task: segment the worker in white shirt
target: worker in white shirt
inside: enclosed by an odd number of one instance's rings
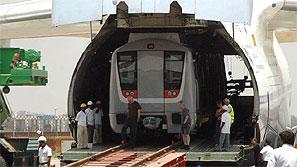
[[[38,139],[39,145],[38,153],[39,163],[39,167],[49,167],[50,165],[50,163],[52,155],[52,150],[46,143],[47,141],[45,137],[44,136],[40,136]]]
[[[82,103],[80,106],[81,110],[79,112],[76,116],[75,120],[77,121],[77,143],[78,141],[77,147],[80,148],[88,148],[87,145],[87,137],[88,139],[87,130],[87,118],[85,110],[86,110],[87,106],[85,103]]]
[[[93,103],[92,101],[88,101],[87,106],[88,104],[88,108],[86,109],[87,123],[88,140],[88,148],[92,148],[93,144],[94,131],[95,125],[95,117],[93,107]]]
[[[274,150],[268,162],[268,167],[297,167],[297,149],[293,147],[295,136],[293,132],[288,130],[281,132],[279,135],[282,145],[282,146]]]
[[[103,116],[102,103],[99,99],[95,104],[96,106],[94,110],[95,112],[95,126],[94,139],[94,143],[98,144],[102,144],[102,118]]]
[[[219,151],[222,151],[223,143],[226,150],[227,149],[228,149],[230,145],[230,136],[231,120],[231,116],[229,112],[229,107],[226,105],[225,105],[221,108],[224,110],[222,115],[221,118],[221,123],[220,127],[221,131],[219,141]]]
[[[272,149],[270,140],[266,139],[265,138],[264,145],[264,146],[260,152],[260,154],[261,158],[259,158],[263,161],[268,162],[268,159],[269,161],[271,155],[273,151],[273,147]]]
[[[225,106],[226,104],[228,107],[228,112],[230,113],[231,119],[231,124],[233,124],[234,120],[234,109],[232,105],[230,104],[230,100],[227,98],[226,97],[223,101]]]

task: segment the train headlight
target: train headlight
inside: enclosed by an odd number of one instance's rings
[[[172,92],[170,91],[168,91],[168,96],[171,96],[172,94]]]
[[[124,95],[129,96],[129,92],[128,91],[124,93],[126,94]]]
[[[131,96],[135,98],[136,98],[138,94],[137,95],[137,90],[121,90],[123,96],[126,98],[129,96]]]
[[[179,94],[179,90],[165,90],[164,93],[165,98],[176,98]]]
[[[177,94],[174,90],[172,94],[174,96],[176,96]]]

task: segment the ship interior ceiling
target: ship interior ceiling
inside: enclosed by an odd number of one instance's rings
[[[209,130],[207,130],[210,126],[215,130],[214,118],[210,115],[214,115],[216,103],[217,99],[222,99],[227,96],[227,83],[224,60],[224,55],[238,55],[232,45],[227,42],[228,41],[213,29],[209,29],[205,31],[198,30],[193,28],[185,29],[148,29],[118,29],[113,26],[108,25],[102,28],[93,41],[87,48],[83,54],[75,70],[75,74],[71,84],[73,84],[73,95],[72,99],[74,107],[74,110],[78,110],[80,102],[86,102],[89,100],[102,100],[104,112],[103,123],[103,141],[112,141],[114,134],[110,133],[112,131],[109,122],[108,112],[109,106],[110,59],[114,50],[128,42],[129,34],[131,32],[149,32],[179,32],[181,41],[187,47],[192,48],[196,75],[199,86],[199,96],[200,96],[198,116],[204,117],[205,115],[209,116],[208,121],[200,126],[199,131],[209,135]],[[250,134],[245,132],[247,124],[245,123],[252,114],[253,112],[253,97],[235,96],[230,98],[235,110],[235,121],[233,129],[236,129],[236,135]],[[248,129],[249,131],[253,131],[253,129]]]
[[[197,112],[198,122],[198,133],[205,137],[213,136],[214,132],[208,129],[215,129],[215,121],[214,114],[216,110],[216,101],[224,99],[225,97],[229,97],[234,108],[235,112],[235,117],[231,132],[232,134],[233,142],[244,143],[248,143],[254,132],[254,126],[252,123],[253,108],[254,100],[253,96],[239,96],[246,89],[245,84],[250,76],[246,77],[243,73],[239,78],[234,78],[234,83],[226,78],[229,72],[226,74],[226,65],[223,60],[229,55],[239,55],[229,42],[228,42],[220,35],[214,31],[209,31],[208,33],[196,35],[190,35],[186,36],[187,46],[193,49],[193,55],[196,79],[197,79],[199,87],[199,108]],[[230,82],[232,86],[228,86]],[[252,84],[247,87],[252,87]]]

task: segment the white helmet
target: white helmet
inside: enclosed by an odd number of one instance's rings
[[[36,133],[40,135],[42,132],[39,130],[38,129]]]
[[[93,102],[92,101],[88,101],[87,104],[87,105],[91,106],[89,105],[93,105]]]
[[[226,97],[223,101],[225,102],[223,103],[230,104],[230,100],[227,98]]]
[[[46,142],[47,141],[46,137],[42,136],[41,135],[38,139],[38,142],[42,141]]]

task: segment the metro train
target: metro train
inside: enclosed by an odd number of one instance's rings
[[[143,126],[150,129],[159,129],[157,128],[167,129],[167,133],[178,133],[180,129],[180,112],[177,106],[178,101],[182,100],[186,103],[194,122],[196,122],[197,92],[192,90],[197,90],[198,85],[195,78],[193,66],[192,54],[190,50],[179,43],[164,39],[154,39],[142,39],[127,43],[113,52],[111,63],[110,96],[110,114],[109,112],[111,127],[115,132],[120,133],[122,125],[125,120],[127,112],[127,96],[132,96],[138,100],[142,107]],[[195,123],[193,123],[192,128],[194,127]]]

